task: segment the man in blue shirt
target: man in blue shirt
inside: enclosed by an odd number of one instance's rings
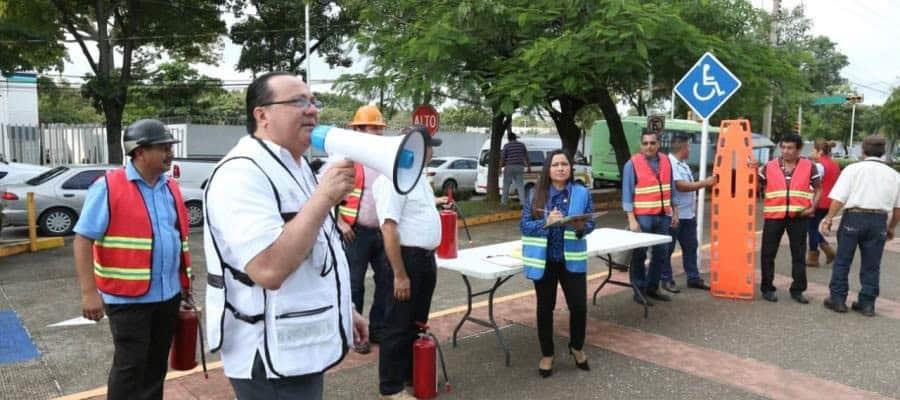
[[[659,151],[658,133],[644,131],[641,136],[640,152],[632,157],[624,166],[622,172],[622,206],[628,217],[629,229],[633,232],[639,232],[659,234],[668,234],[671,227],[676,227],[679,221],[678,209],[666,205],[664,192],[671,183],[671,170],[666,173],[665,169],[670,167],[667,156]],[[645,267],[646,248],[633,249],[629,273],[631,281],[643,294],[635,293],[633,298],[635,302],[643,305],[652,306],[647,298],[662,301],[671,301],[670,297],[659,292],[660,272],[668,261],[668,244],[653,245],[649,267]],[[657,193],[659,199],[651,202],[658,205],[656,214],[647,214],[646,209],[653,208],[635,200],[638,185],[647,184],[639,181],[636,162],[644,159],[646,164],[644,176],[654,175],[656,180],[660,180]],[[640,196],[647,196],[643,192]]]
[[[711,188],[715,182],[714,178],[710,176],[702,181],[694,182],[693,174],[687,162],[690,154],[690,146],[688,137],[678,136],[672,140],[669,156],[672,165],[674,186],[672,192],[672,203],[678,210],[679,223],[670,229],[673,240],[670,244],[667,261],[663,266],[661,273],[662,288],[673,293],[679,292],[674,280],[671,264],[671,257],[677,242],[681,244],[683,267],[687,277],[687,287],[709,291],[709,287],[699,275],[697,259],[698,240],[697,233],[696,208],[697,197],[695,192],[702,188]]]
[[[129,126],[124,135],[125,149],[130,157],[124,169],[125,186],[112,180],[113,172],[104,179],[99,179],[89,188],[81,215],[75,228],[74,250],[76,269],[81,288],[81,300],[84,318],[98,321],[106,314],[109,318],[115,349],[114,358],[108,381],[108,399],[162,399],[167,357],[174,333],[181,296],[190,297],[190,288],[185,286],[181,275],[187,275],[186,259],[181,257],[186,237],[186,225],[181,225],[186,217],[177,201],[182,201],[180,193],[165,174],[173,158],[172,145],[177,142],[161,122],[154,120],[140,120]],[[124,212],[115,207],[142,207],[148,216],[153,238],[148,242],[137,234],[132,238],[111,232],[110,226],[123,226],[121,219]],[[122,265],[102,265],[105,253],[110,261],[131,256],[133,251],[134,258],[151,260],[148,267],[129,269]],[[118,189],[129,185],[137,186],[143,204],[120,202],[118,195],[126,197],[128,190]],[[130,277],[144,273],[149,268],[149,286],[144,278],[135,280]],[[114,186],[119,193],[111,193]]]

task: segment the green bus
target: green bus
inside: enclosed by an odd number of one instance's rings
[[[591,157],[592,175],[595,187],[620,183],[620,176],[613,148],[609,142],[609,131],[605,120],[600,120],[595,122],[591,130]],[[702,124],[693,120],[666,119],[664,131],[660,138],[660,152],[668,153],[672,139],[676,136],[684,136],[690,138],[691,153],[688,162],[696,176],[699,170],[700,147],[702,128]],[[647,117],[641,116],[623,117],[622,122],[630,154],[638,153],[640,146],[640,135],[646,129]],[[762,163],[767,162],[774,151],[775,145],[772,141],[761,135],[754,133],[753,138],[754,156]],[[711,171],[715,152],[714,147],[720,128],[716,126],[709,126],[709,134],[707,164],[707,173]]]

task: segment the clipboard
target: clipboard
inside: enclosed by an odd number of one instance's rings
[[[567,216],[556,222],[551,224],[546,224],[543,228],[548,228],[562,226],[571,222],[583,221],[592,220],[597,218],[608,213],[607,211],[600,211],[587,214],[583,214],[571,216]]]

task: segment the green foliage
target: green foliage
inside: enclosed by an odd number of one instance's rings
[[[0,71],[6,74],[19,70],[34,70],[41,71],[53,67],[61,68],[65,52],[65,48],[62,41],[63,37],[62,31],[58,29],[54,18],[53,7],[49,0],[0,0]]]
[[[459,129],[463,129],[468,126],[483,127],[491,126],[491,116],[490,111],[481,107],[469,106],[459,106],[457,107],[444,109],[440,114],[440,122],[442,129],[453,127]]]
[[[245,7],[252,6],[255,13],[246,15],[246,19],[233,25],[231,29],[231,41],[243,47],[237,66],[238,71],[250,71],[254,74],[269,71],[285,71],[299,73],[305,71],[305,2],[293,0],[271,0],[261,1],[235,0],[230,7],[240,17],[243,13]],[[352,60],[342,46],[349,35],[355,33],[357,26],[357,16],[354,8],[343,2],[339,9],[330,2],[322,2],[312,1],[310,5],[310,21],[311,51],[323,56],[330,66],[351,66]]]
[[[176,117],[190,117],[194,123],[214,122],[219,119],[233,117],[240,109],[212,110],[213,106],[220,106],[219,97],[231,98],[221,86],[221,81],[202,75],[185,61],[177,60],[159,65],[156,71],[150,74],[148,79],[135,83],[130,90],[130,101],[126,106],[123,121],[128,123],[141,118],[154,117],[165,119]]]
[[[344,126],[351,121],[357,109],[366,103],[351,96],[331,93],[315,93],[315,97],[324,103],[324,107],[319,113],[319,122],[338,126]]]
[[[92,71],[82,89],[83,95],[91,98],[95,107],[105,115],[110,163],[122,162],[120,142],[123,112],[128,100],[129,88],[133,81],[140,80],[153,63],[166,57],[187,62],[215,62],[218,37],[225,32],[225,25],[220,16],[225,0],[206,1],[196,0],[182,0],[170,2],[144,1],[77,0],[52,0],[54,10],[47,15],[53,17],[59,35],[67,34],[77,42]],[[35,8],[42,2],[27,2],[24,7]]]
[[[881,108],[881,114],[886,136],[895,140],[900,139],[900,88],[894,88],[890,96]]]
[[[77,88],[70,86],[64,82],[57,84],[52,79],[45,77],[38,77],[38,107],[40,123],[64,123],[68,124],[99,123],[103,121],[103,117],[94,109],[89,100],[82,96]]]

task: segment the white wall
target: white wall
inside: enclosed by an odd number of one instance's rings
[[[0,77],[0,124],[10,125],[33,126],[37,126],[39,121],[38,116],[38,103],[36,74],[22,73],[17,73],[9,77],[4,78]]]

